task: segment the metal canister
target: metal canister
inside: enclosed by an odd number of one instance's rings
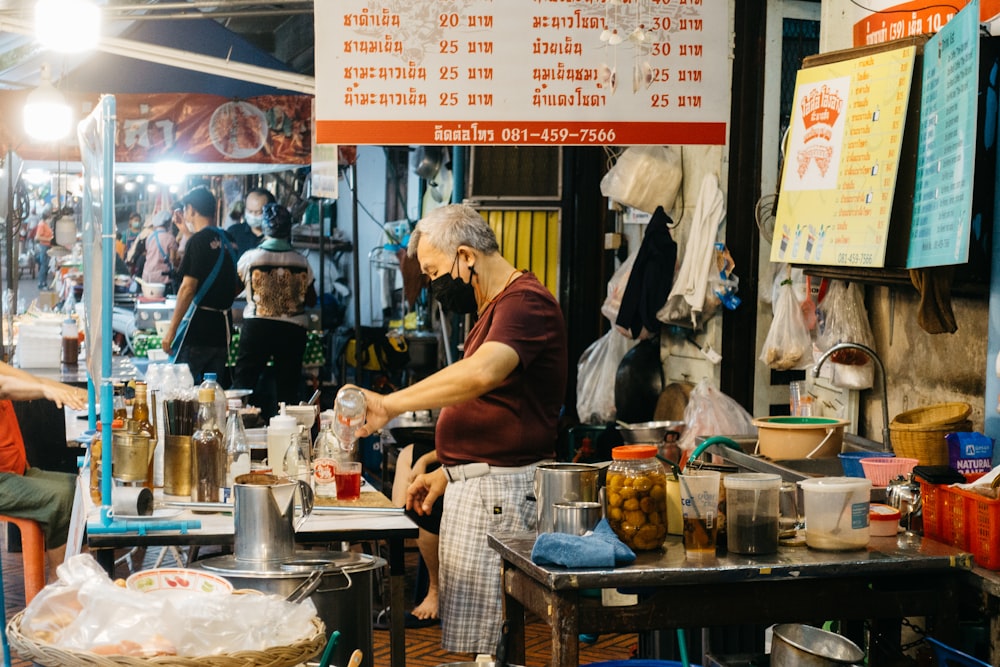
[[[165,439],[164,458],[164,493],[171,495],[189,496],[191,492],[191,437],[187,435],[166,435]]]
[[[116,479],[123,482],[141,482],[146,480],[151,451],[151,440],[149,436],[140,434],[135,431],[113,431],[112,442],[113,448],[112,455],[112,476]]]

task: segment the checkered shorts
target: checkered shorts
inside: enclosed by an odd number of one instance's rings
[[[533,493],[534,466],[525,471],[509,474],[492,474],[470,480],[450,482],[445,493],[440,536],[440,614],[442,625],[442,648],[449,652],[494,654],[502,620],[502,602],[499,554],[487,544],[486,533],[534,531],[536,523],[536,504],[525,499]]]

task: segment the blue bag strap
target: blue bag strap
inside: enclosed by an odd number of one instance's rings
[[[154,231],[152,234],[155,243],[163,259],[169,267],[172,267],[172,264],[167,254],[162,247],[162,245],[159,240],[159,235],[157,231]]]
[[[221,251],[210,273],[201,284],[180,323],[174,339],[170,364],[174,362],[180,350],[187,332],[188,325],[199,305],[211,287],[220,272],[226,255]],[[216,227],[207,227],[213,230],[219,235],[222,242],[222,248],[227,250],[235,265],[236,259],[227,235],[221,230]]]

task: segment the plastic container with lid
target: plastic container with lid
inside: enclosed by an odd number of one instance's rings
[[[779,494],[781,483],[781,477],[775,474],[753,473],[742,473],[727,475],[723,481],[727,493],[727,541],[728,551],[743,554],[768,554],[777,552],[779,529]]]
[[[897,509],[889,505],[876,503],[871,503],[869,513],[869,528],[871,536],[896,536],[899,528],[899,524],[901,517],[901,512]]]
[[[806,543],[811,548],[834,551],[866,548],[870,538],[869,519],[871,484],[870,480],[847,477],[820,477],[802,480],[797,483],[803,488],[804,511],[806,526]]]
[[[605,514],[611,528],[620,539],[633,550],[643,551],[656,550],[661,547],[667,533],[666,472],[657,457],[657,445],[634,444],[612,448],[612,462],[608,468],[605,489]]]

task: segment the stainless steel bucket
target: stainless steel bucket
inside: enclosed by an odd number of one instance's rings
[[[372,611],[373,577],[376,570],[385,566],[385,560],[369,555],[351,552],[296,551],[289,560],[279,564],[265,564],[241,562],[232,555],[215,557],[195,562],[192,567],[207,570],[225,577],[237,589],[250,589],[287,597],[317,569],[322,569],[324,573],[316,590],[309,596],[316,607],[317,614],[324,623],[328,638],[335,629],[341,634],[330,664],[345,666],[355,648],[361,649],[365,656],[373,656],[373,620]]]
[[[771,667],[834,667],[860,664],[864,657],[864,652],[854,643],[840,635],[802,624],[782,624],[774,627],[773,632],[770,663]]]
[[[251,473],[237,477],[234,484],[234,555],[236,560],[259,564],[280,563],[292,558],[294,550],[294,516],[296,491],[300,492],[304,518],[312,511],[313,491],[305,482],[272,475]],[[259,567],[266,570],[266,565]]]
[[[573,502],[598,502],[597,492],[599,468],[595,465],[576,463],[551,463],[537,465],[534,477],[534,490],[537,508],[537,531],[541,533],[554,531],[554,514],[553,507],[554,503]]]

